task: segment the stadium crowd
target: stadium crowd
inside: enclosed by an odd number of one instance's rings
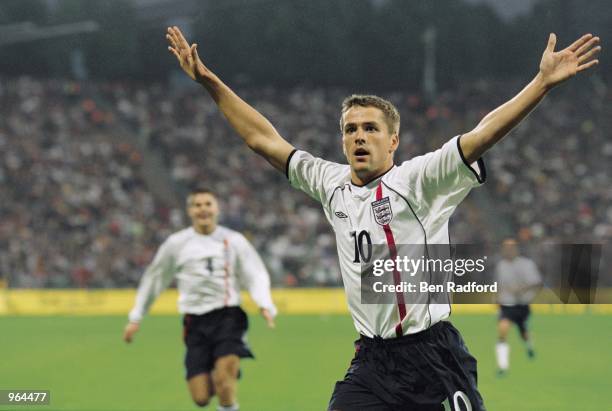
[[[111,83],[97,83],[21,78],[0,80],[0,250],[0,271],[13,287],[105,287],[134,286],[164,237],[189,223],[180,208],[168,207],[147,188],[142,152],[134,143],[136,138],[147,138],[148,148],[162,154],[178,195],[188,186],[205,185],[216,191],[222,203],[222,223],[247,234],[261,253],[271,273],[274,284],[281,286],[340,285],[334,237],[318,204],[291,188],[284,177],[247,149],[233,133],[207,94],[197,88]],[[589,86],[588,92],[556,94],[547,98],[517,130],[486,156],[489,181],[479,193],[471,194],[451,220],[452,242],[495,242],[508,233],[517,233],[523,241],[608,241],[612,240],[612,141],[605,133],[611,127],[611,93],[602,86]],[[485,81],[462,84],[458,89],[442,93],[430,104],[417,92],[380,93],[398,105],[403,121],[397,162],[436,148],[458,132],[472,129],[483,115],[518,91],[519,83]],[[330,160],[343,161],[339,125],[339,106],[347,90],[297,88],[292,90],[240,89],[239,94],[270,118],[282,135],[297,147]]]

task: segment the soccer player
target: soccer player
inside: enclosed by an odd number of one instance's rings
[[[197,44],[190,45],[176,26],[167,30],[168,48],[187,75],[205,88],[234,129],[249,147],[262,156],[289,179],[290,184],[321,202],[326,216],[335,232],[342,276],[349,307],[355,326],[361,337],[356,343],[356,354],[344,379],[336,384],[328,410],[439,410],[443,408],[481,410],[485,408],[476,386],[476,361],[469,353],[459,333],[448,321],[450,306],[442,304],[424,304],[406,305],[399,297],[396,305],[362,304],[360,300],[361,261],[368,260],[371,245],[387,246],[391,255],[396,253],[396,244],[448,244],[448,221],[454,210],[471,189],[485,181],[484,162],[479,158],[523,119],[554,86],[580,72],[597,64],[598,38],[586,34],[564,50],[555,53],[556,36],[551,34],[536,76],[518,95],[489,114],[471,131],[453,138],[436,151],[396,165],[393,158],[399,142],[400,116],[393,104],[377,96],[351,96],[343,102],[340,120],[343,150],[349,165],[329,162],[297,149],[283,139],[269,121],[239,97],[206,66],[198,56]]]
[[[495,271],[499,287],[498,298],[500,309],[498,324],[498,342],[496,346],[496,355],[498,370],[498,376],[504,376],[509,367],[510,348],[506,340],[508,332],[513,322],[519,329],[521,338],[525,344],[528,357],[533,359],[535,355],[528,331],[527,324],[530,314],[529,304],[533,299],[541,287],[542,281],[541,276],[535,262],[526,257],[520,256],[517,241],[511,237],[502,242],[502,258],[497,265]]]
[[[219,399],[219,411],[234,411],[239,410],[236,395],[240,358],[253,358],[246,341],[248,322],[246,314],[240,307],[240,285],[244,285],[258,306],[269,327],[273,327],[276,310],[271,297],[269,275],[259,255],[243,235],[228,228],[218,225],[219,207],[216,197],[210,190],[201,188],[192,191],[187,198],[187,211],[192,223],[190,227],[174,233],[163,243],[141,279],[134,307],[129,314],[129,321],[124,330],[124,340],[130,344],[139,328],[141,320],[158,295],[176,278],[179,292],[178,309],[184,315],[183,322],[184,330],[183,335],[186,348],[185,363],[187,384],[193,400],[198,406],[206,406],[215,393]]]

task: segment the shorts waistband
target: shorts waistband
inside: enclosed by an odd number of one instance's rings
[[[201,318],[205,318],[209,317],[214,316],[220,313],[232,311],[240,311],[243,309],[239,306],[222,306],[224,307],[219,307],[203,313],[184,313],[182,317]]]
[[[431,338],[450,325],[447,321],[440,321],[427,329],[417,333],[409,334],[399,337],[385,339],[379,336],[373,338],[360,334],[360,342],[364,343],[365,346],[381,345],[390,346],[402,344],[408,344],[426,340]]]

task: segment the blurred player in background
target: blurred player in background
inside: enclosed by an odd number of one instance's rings
[[[397,254],[396,244],[448,244],[448,221],[454,210],[472,188],[485,181],[484,164],[480,157],[522,120],[555,85],[596,64],[598,38],[586,34],[563,51],[554,52],[556,37],[552,33],[542,57],[539,73],[518,95],[486,116],[474,130],[452,139],[439,150],[394,166],[394,153],[398,146],[400,117],[396,107],[378,96],[351,96],[344,101],[340,121],[344,153],[349,164],[343,165],[316,158],[307,152],[298,150],[281,137],[269,121],[239,97],[202,63],[195,44],[189,45],[177,26],[167,31],[169,49],[189,77],[205,87],[231,125],[249,147],[262,156],[278,170],[285,173],[291,184],[322,203],[327,219],[334,228],[343,281],[350,311],[360,338],[356,343],[356,354],[344,379],[336,384],[328,410],[441,410],[442,408],[484,410],[484,405],[476,385],[476,361],[469,353],[459,333],[448,321],[451,306],[443,304],[406,305],[398,296],[397,304],[361,304],[361,261],[369,262],[371,246],[377,244],[388,247],[391,259]]]
[[[520,255],[518,245],[515,239],[505,239],[502,245],[502,258],[497,265],[495,271],[499,289],[498,296],[500,307],[498,326],[498,342],[496,346],[496,356],[499,376],[504,376],[509,367],[510,348],[507,342],[507,335],[512,323],[516,324],[520,332],[521,339],[524,341],[528,357],[533,358],[535,354],[527,327],[530,314],[529,304],[536,296],[542,285],[542,279],[535,262],[528,258]]]
[[[274,327],[274,318],[276,310],[271,297],[269,275],[259,255],[243,235],[218,224],[219,206],[215,196],[209,189],[195,189],[187,196],[187,211],[193,226],[172,234],[162,245],[141,279],[134,307],[129,314],[129,322],[124,329],[124,340],[129,343],[139,329],[141,320],[158,295],[176,278],[179,292],[178,309],[184,316],[184,342],[186,346],[185,364],[187,384],[194,402],[200,406],[206,406],[215,393],[219,398],[219,411],[234,411],[239,410],[236,395],[240,358],[254,357],[245,341],[248,324],[247,314],[240,308],[240,285],[246,287],[270,327]]]

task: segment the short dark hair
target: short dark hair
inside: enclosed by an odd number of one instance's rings
[[[342,106],[340,121],[340,128],[343,132],[344,120],[344,116],[349,109],[355,106],[368,107],[374,107],[380,109],[383,113],[389,129],[391,133],[395,133],[399,134],[400,124],[400,115],[396,107],[389,101],[374,95],[358,95],[354,94],[344,99]]]
[[[189,190],[189,192],[186,198],[186,204],[189,208],[191,200],[195,195],[202,194],[209,194],[216,198],[216,193],[211,189],[207,187],[201,186],[195,186]]]

